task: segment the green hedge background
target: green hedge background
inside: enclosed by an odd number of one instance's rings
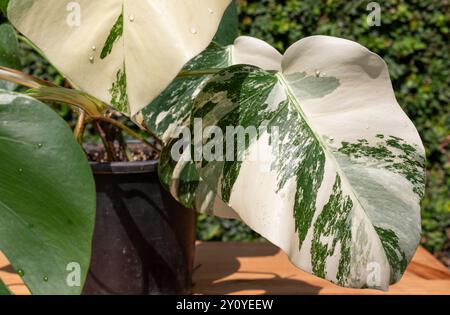
[[[450,265],[449,251],[450,247],[450,115],[450,94],[449,83],[450,79],[449,32],[450,24],[449,1],[429,0],[402,0],[380,1],[381,11],[381,27],[369,27],[366,21],[369,13],[366,6],[372,1],[318,0],[238,0],[242,35],[250,35],[265,40],[283,52],[291,45],[303,37],[320,34],[340,37],[356,41],[383,57],[388,64],[397,99],[417,127],[426,147],[428,160],[427,169],[428,175],[426,196],[423,202],[423,244]],[[259,238],[252,231],[230,220],[222,220],[200,216],[199,238],[209,240],[254,240]]]
[[[449,39],[450,17],[448,0],[400,0],[380,1],[381,11],[381,27],[369,27],[366,20],[370,12],[366,10],[369,1],[323,0],[237,0],[240,18],[240,34],[251,35],[267,41],[283,52],[292,44],[304,37],[317,34],[336,36],[356,41],[382,56],[388,63],[395,91],[399,102],[418,128],[427,150],[427,192],[423,204],[423,244],[450,266],[450,122],[449,103],[450,95],[449,84],[450,72]],[[261,237],[239,222],[200,215],[198,227],[198,239],[210,241],[264,241]],[[25,71],[58,84],[64,84],[64,79],[45,61],[22,44],[22,62]],[[72,124],[74,116],[67,106],[58,105],[54,108]],[[4,18],[0,16],[0,21],[5,22]]]

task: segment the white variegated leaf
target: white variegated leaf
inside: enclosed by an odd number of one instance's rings
[[[189,125],[192,108],[195,97],[203,85],[210,79],[211,74],[198,77],[186,77],[178,78],[153,102],[143,110],[143,115],[147,128],[168,144],[161,158],[161,162],[159,166],[160,179],[163,184],[173,195],[178,201],[188,208],[195,208],[201,212],[211,212],[214,207],[220,216],[230,218],[238,218],[237,214],[228,207],[199,181],[198,175],[192,162],[184,161],[176,162],[171,157],[170,152],[176,140],[170,141],[177,126]],[[197,71],[226,68],[232,65],[247,64],[271,71],[280,71],[282,56],[277,50],[265,42],[258,39],[246,36],[241,36],[231,45],[223,47],[214,44],[186,65],[185,71]]]
[[[73,1],[51,0],[9,0],[8,18],[19,30],[39,47],[50,61],[77,87],[114,107],[125,114],[133,116],[160,94],[177,75],[185,63],[205,49],[214,37],[223,14],[231,0],[83,0]]]
[[[223,71],[210,79],[195,100],[192,121],[202,118],[204,130],[211,126],[219,126],[225,136],[227,126],[255,127],[256,131],[265,126],[264,131],[249,139],[241,151],[234,152],[235,160],[205,159],[196,165],[203,185],[212,190],[249,226],[285,251],[295,265],[306,271],[343,286],[357,288],[370,287],[384,289],[401,278],[419,243],[420,235],[420,202],[424,192],[424,149],[416,129],[396,101],[386,65],[382,59],[357,43],[333,37],[313,36],[297,42],[285,54],[280,72],[276,74],[250,66],[234,66]],[[203,138],[203,153],[212,147],[214,153],[237,147],[234,140],[227,143],[227,137],[217,135]]]
[[[167,144],[162,153],[158,169],[160,181],[164,188],[171,193],[174,198],[185,207],[189,209],[194,209],[198,212],[205,213],[231,219],[240,219],[238,214],[225,203],[213,190],[209,188],[207,184],[201,180],[195,166],[194,162],[184,157],[180,160],[175,161],[172,157],[171,153],[172,149],[180,139],[176,138]]]
[[[192,109],[193,100],[200,89],[208,80],[211,76],[209,73],[204,75],[180,77],[174,80],[168,88],[157,98],[145,108],[142,112],[146,127],[150,131],[164,142],[168,141],[175,126],[180,126],[186,124],[189,120]],[[280,70],[282,55],[274,48],[265,42],[255,38],[245,36],[241,36],[231,45],[223,47],[213,43],[209,48],[189,62],[184,68],[187,73],[195,71],[204,71],[222,69],[226,68],[232,65],[243,64],[247,64],[256,66],[266,70]]]

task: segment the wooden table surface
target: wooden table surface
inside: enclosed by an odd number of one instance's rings
[[[271,244],[225,243],[198,243],[196,257],[194,279],[194,293],[215,295],[236,294],[252,295],[267,294],[277,295],[282,294],[306,294],[310,295],[325,294],[413,294],[421,295],[440,294],[450,295],[450,271],[433,256],[424,249],[420,247],[408,268],[402,280],[397,284],[391,287],[388,293],[372,290],[363,290],[345,289],[301,271],[292,265],[285,254]],[[20,278],[9,265],[5,257],[0,252],[0,279],[16,294],[29,294]]]
[[[214,295],[231,294],[238,294],[251,295],[266,294],[279,295],[290,294],[294,295],[303,294],[311,295],[322,294],[414,294],[420,295],[443,294],[450,295],[450,270],[443,265],[433,256],[423,248],[419,248],[403,278],[399,283],[391,287],[389,293],[385,293],[374,290],[363,290],[345,289],[301,271],[292,265],[285,254],[273,245],[267,244],[213,243],[199,243],[197,247],[196,264],[197,268],[194,275],[195,286],[193,291],[197,294],[210,294]]]

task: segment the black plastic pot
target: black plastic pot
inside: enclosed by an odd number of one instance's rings
[[[195,246],[195,237],[196,215],[193,211],[183,208],[161,187],[157,174],[157,162],[128,162],[130,163],[91,164],[97,187],[97,213],[93,244],[93,250],[90,269],[83,293],[91,295],[100,294],[104,295],[115,294],[155,295],[166,294],[189,294],[192,286],[192,275]]]

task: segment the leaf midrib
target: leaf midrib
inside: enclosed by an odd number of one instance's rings
[[[368,220],[374,229],[377,236],[380,242],[380,245],[385,255],[386,256],[386,254],[383,246],[381,240],[376,232],[375,227],[366,212],[357,194],[350,183],[345,173],[336,159],[332,152],[329,151],[328,146],[324,142],[321,136],[315,132],[311,126],[310,122],[308,118],[301,107],[300,103],[291,88],[289,84],[284,77],[283,73],[278,72],[276,75],[284,88],[286,89],[288,97],[289,97],[294,105],[294,107],[305,122],[312,134],[323,150],[324,152],[328,153],[329,156],[336,168],[336,172],[338,173],[341,178],[341,180],[345,180],[352,196],[358,204],[363,211]],[[385,256],[387,262],[387,258]]]

